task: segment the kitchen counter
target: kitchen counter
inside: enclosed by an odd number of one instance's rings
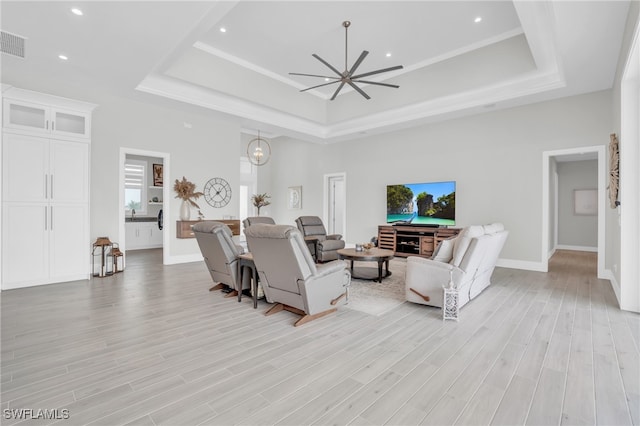
[[[129,216],[125,218],[125,223],[132,222],[157,222],[158,218],[154,216],[137,216],[133,219]]]

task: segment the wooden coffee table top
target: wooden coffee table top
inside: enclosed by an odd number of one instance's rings
[[[338,255],[344,259],[359,261],[376,261],[389,260],[394,257],[394,252],[391,250],[376,248],[372,248],[368,250],[356,251],[355,248],[346,248],[337,250]]]

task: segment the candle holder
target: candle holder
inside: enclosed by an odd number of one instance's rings
[[[100,278],[113,275],[113,269],[114,265],[113,256],[113,245],[108,237],[98,237],[95,243],[93,243],[92,254],[92,275]]]

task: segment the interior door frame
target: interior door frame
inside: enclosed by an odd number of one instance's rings
[[[120,147],[119,164],[119,177],[118,206],[124,206],[125,167],[126,155],[134,155],[150,157],[162,158],[163,164],[163,175],[164,179],[163,186],[163,202],[162,207],[164,220],[163,235],[163,265],[171,264],[170,259],[170,244],[171,238],[169,238],[168,225],[166,218],[171,217],[170,212],[170,203],[167,201],[171,198],[170,189],[170,184],[168,178],[170,175],[170,153],[130,148]],[[126,251],[125,224],[125,213],[124,208],[118,207],[118,223],[119,237],[118,241],[123,242],[122,249]]]
[[[548,272],[548,262],[550,254],[549,247],[549,219],[550,215],[558,216],[556,211],[550,211],[550,177],[551,161],[556,157],[588,153],[596,153],[597,157],[598,190],[597,201],[598,208],[597,223],[597,277],[600,279],[608,279],[605,269],[605,237],[606,227],[605,223],[606,195],[606,154],[604,145],[594,146],[543,152],[542,176],[543,180],[542,186],[542,236],[541,259],[541,272]],[[555,208],[557,210],[557,201]]]
[[[342,235],[343,240],[347,241],[347,199],[346,195],[347,189],[347,179],[346,172],[325,174],[323,178],[323,220],[325,224],[329,225],[330,211],[329,199],[330,193],[330,185],[333,179],[340,178],[344,183],[344,190],[342,200],[344,223],[344,231]],[[326,229],[330,229],[328,225]]]

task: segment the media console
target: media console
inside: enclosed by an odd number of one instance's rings
[[[450,238],[458,234],[462,230],[459,228],[438,228],[421,226],[399,225],[380,225],[378,228],[378,248],[393,250],[395,255],[400,257],[415,256],[430,257],[440,241]]]

